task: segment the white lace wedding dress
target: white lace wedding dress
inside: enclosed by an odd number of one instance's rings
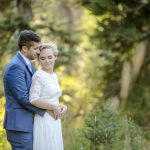
[[[60,119],[56,120],[47,113],[44,113],[46,114],[42,117],[36,114],[35,114],[33,130],[33,150],[64,150],[63,145],[62,132],[61,121]],[[58,82],[57,76],[55,73],[51,74],[48,73],[42,70],[37,70],[39,71],[36,71],[34,75],[33,75],[31,88],[30,91],[30,101],[33,101],[39,99],[44,100],[48,100],[52,103],[57,104],[59,103],[59,98],[61,95],[61,89]]]

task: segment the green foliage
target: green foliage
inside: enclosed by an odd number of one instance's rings
[[[6,134],[4,128],[3,130],[3,125],[4,111],[5,100],[3,96],[1,99],[0,97],[0,150],[10,150],[11,149],[10,145],[7,140],[6,138]]]
[[[95,111],[91,112],[85,120],[85,124],[86,126],[84,130],[85,136],[90,142],[91,146],[90,145],[91,149],[89,150],[131,150],[129,149],[136,150],[144,150],[144,146],[143,142],[144,142],[143,134],[141,130],[136,124],[131,121],[124,119],[123,120],[117,112],[113,112],[106,109],[96,109]]]
[[[91,150],[90,143],[90,141],[85,137],[83,132],[82,129],[78,129],[78,131],[74,133],[74,135],[73,139],[72,144],[71,144],[64,148],[67,150]]]
[[[6,134],[4,128],[3,130],[1,126],[0,131],[0,149],[3,150],[11,150],[11,147],[6,138]]]
[[[136,125],[130,121],[120,118],[119,114],[100,109],[90,113],[86,120],[85,132],[80,131],[76,134],[74,130],[81,125],[81,121],[86,113],[93,108],[93,105],[97,102],[101,105],[103,99],[108,101],[108,98],[118,94],[120,91],[120,79],[122,67],[124,61],[130,60],[135,51],[135,47],[141,38],[150,31],[150,0],[85,0],[64,0],[60,1],[50,0],[33,0],[31,5],[31,1],[26,1],[28,8],[23,7],[22,11],[27,12],[22,14],[18,12],[18,3],[23,1],[8,0],[7,4],[4,0],[1,0],[0,11],[0,42],[1,46],[0,51],[1,57],[6,59],[1,59],[0,74],[2,77],[4,65],[10,58],[8,54],[13,54],[16,50],[16,40],[18,36],[18,31],[29,28],[34,30],[41,35],[43,42],[47,42],[51,41],[57,44],[60,52],[56,66],[58,70],[62,68],[64,69],[60,71],[61,82],[63,90],[62,101],[68,104],[68,113],[67,120],[64,125],[65,129],[64,136],[64,142],[68,144],[64,149],[73,150],[78,150],[83,148],[86,150],[98,149],[105,150],[127,150],[132,149],[139,150],[141,147],[139,138],[142,142],[142,133]],[[137,79],[135,86],[131,90],[126,107],[127,114],[146,131],[145,138],[150,139],[149,129],[150,117],[149,113],[150,107],[149,99],[150,95],[149,64],[150,53],[147,52],[140,75]],[[2,129],[0,136],[0,141],[3,146],[7,144],[4,131]],[[23,18],[32,12],[34,17],[34,18],[25,21]],[[3,95],[3,89],[1,81],[0,84],[0,95]],[[122,145],[127,145],[126,149]],[[139,133],[136,136],[135,132]],[[81,3],[85,8],[80,5]]]
[[[145,137],[148,139],[150,139],[150,132],[148,126],[149,128],[149,123],[150,123],[149,119],[150,115],[150,89],[149,85],[150,81],[149,76],[149,71],[148,66],[143,67],[141,72],[135,84],[135,85],[132,90],[134,91],[130,93],[129,96],[126,106],[126,111],[128,112],[128,116],[132,117],[136,123],[140,125],[142,127],[145,134]]]
[[[82,4],[88,8],[94,10],[93,12],[95,15],[100,14],[102,14],[108,11],[114,11],[116,8],[117,7],[114,1],[110,0],[94,0],[92,1],[88,0],[90,1],[86,0],[82,0]]]
[[[96,84],[97,88],[103,93],[103,98],[106,100],[114,96],[119,95],[120,91],[120,81],[123,64],[127,61],[132,62],[132,58],[135,53],[136,47],[141,39],[145,36],[145,39],[149,39],[150,23],[150,0],[132,0],[134,1],[126,0],[106,0],[105,2],[102,0],[82,0],[81,2],[83,6],[89,10],[97,19],[95,31],[92,35],[89,36],[90,40],[93,45],[97,46],[97,51],[100,51],[99,57],[97,59],[99,63],[101,59],[104,59],[104,62],[99,69],[93,67],[93,72],[97,69],[97,74],[91,78],[92,81],[101,80],[101,84]],[[149,113],[150,107],[149,102],[150,92],[150,82],[149,77],[150,69],[150,61],[149,44],[142,67],[136,80],[134,84],[130,90],[129,95],[127,100],[126,109],[127,115],[131,117],[138,125],[140,125],[145,132],[145,138],[150,139],[149,129],[150,117]],[[102,71],[103,75],[96,76],[101,73]],[[98,103],[101,104],[101,102]]]
[[[106,73],[105,74],[106,85],[108,85],[106,88],[104,92],[108,97],[110,96],[109,91],[111,91],[112,87],[115,91],[111,93],[111,97],[112,96],[116,95],[116,92],[118,92],[118,83],[123,62],[130,59],[133,55],[135,50],[135,46],[143,36],[149,32],[150,28],[150,2],[148,1],[138,0],[130,1],[126,1],[118,0],[120,1],[112,0],[114,1],[110,0],[105,1],[101,0],[82,0],[82,5],[89,9],[97,18],[97,29],[96,27],[95,32],[91,37],[91,43],[97,45],[97,46],[101,52],[100,58],[101,57],[102,57],[108,61],[107,65],[106,65],[101,69],[104,69]],[[113,84],[111,83],[114,82],[113,86],[110,86],[109,84]],[[108,55],[110,56],[108,60]]]

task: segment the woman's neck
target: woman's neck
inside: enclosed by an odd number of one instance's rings
[[[53,69],[46,69],[42,68],[42,70],[50,74],[54,73],[53,72]]]

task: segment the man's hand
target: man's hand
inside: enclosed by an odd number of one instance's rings
[[[54,111],[50,110],[47,110],[46,112],[55,119],[55,116]]]
[[[61,109],[59,105],[57,107],[57,104],[54,108],[54,110],[47,110],[47,113],[55,119],[57,120],[59,115],[61,111]]]

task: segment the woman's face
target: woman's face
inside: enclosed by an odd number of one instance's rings
[[[52,71],[53,67],[54,67],[55,61],[57,57],[56,57],[51,49],[44,49],[40,52],[39,59],[40,64],[43,69],[48,71]]]

